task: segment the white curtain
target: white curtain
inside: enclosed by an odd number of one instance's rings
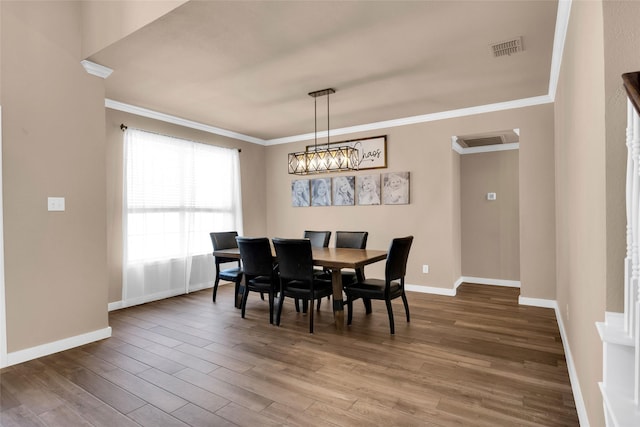
[[[124,138],[123,244],[124,248],[123,281],[123,306],[129,306],[184,293],[211,285],[215,276],[209,232],[236,230],[242,236],[242,214],[238,149],[227,149],[128,128]]]

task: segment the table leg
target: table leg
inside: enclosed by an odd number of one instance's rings
[[[339,268],[333,268],[332,271],[333,302],[333,306],[335,325],[337,330],[341,331],[344,327],[344,317],[342,280],[341,271]]]

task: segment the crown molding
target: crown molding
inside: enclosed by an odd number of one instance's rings
[[[181,118],[167,114],[132,105],[109,99],[105,99],[105,107],[116,110],[165,122],[214,134],[248,142],[260,145],[265,145],[265,141],[261,139],[238,133],[224,129]]]
[[[86,60],[82,60],[81,63],[87,73],[100,77],[104,79],[108,78],[112,74],[113,70],[105,66]]]
[[[385,121],[330,130],[332,136],[348,134],[434,121],[506,110],[546,104],[553,102],[548,95],[529,98],[461,109]],[[315,133],[309,133],[280,138],[265,140],[185,119],[159,112],[109,99],[105,99],[105,107],[186,127],[218,135],[232,138],[264,146],[270,146],[314,139]],[[472,148],[464,148],[452,140],[452,149],[461,154],[468,154],[472,152],[501,151],[511,149],[518,149],[512,144],[503,144],[501,149],[491,149],[483,151],[468,151]],[[327,136],[327,131],[321,131],[317,136],[322,139]]]
[[[379,122],[330,130],[332,136],[334,136],[402,126],[448,119],[493,112],[526,107],[550,103],[554,101],[547,95],[540,96],[479,106],[441,112]],[[266,140],[264,145],[268,146],[309,140],[314,138],[314,133],[303,134],[286,137]],[[318,137],[326,137],[328,132],[324,131],[318,133]]]

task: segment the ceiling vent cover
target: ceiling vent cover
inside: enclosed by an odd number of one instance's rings
[[[522,37],[518,37],[513,39],[493,44],[490,46],[494,57],[499,57],[507,55],[509,56],[516,53],[523,51],[522,42]]]
[[[468,139],[458,139],[458,143],[464,147],[469,148],[482,146],[502,144],[505,142],[503,137],[499,136],[489,136],[485,137],[481,137]]]

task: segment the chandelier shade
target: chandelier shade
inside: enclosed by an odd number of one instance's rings
[[[354,165],[357,164],[357,150],[351,147],[343,146],[342,147],[320,148],[316,150],[293,153],[288,153],[288,168],[289,174],[297,174],[301,175],[335,171],[346,171],[355,169]]]
[[[288,154],[288,173],[293,174],[302,175],[327,172],[332,172],[347,171],[357,169],[358,161],[358,150],[348,145],[332,147],[329,142],[330,138],[329,127],[329,95],[336,92],[333,88],[308,93],[314,98],[314,116],[315,122],[314,143],[314,147],[309,147],[304,151],[296,152]],[[317,104],[316,97],[327,95],[327,143],[319,148],[317,142]]]

